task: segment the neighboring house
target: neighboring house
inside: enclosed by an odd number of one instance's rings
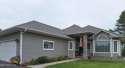
[[[120,35],[98,28],[91,26],[87,25],[89,26],[83,27],[83,28],[76,25],[73,25],[63,30],[35,21],[30,21],[32,22],[29,22],[9,28],[5,30],[0,31],[0,59],[2,60],[9,61],[10,58],[16,56],[20,56],[21,62],[22,63],[26,62],[39,57],[42,56],[55,57],[63,55],[69,56],[70,58],[74,58],[78,56],[83,56],[84,60],[85,59],[92,54],[96,56],[107,56],[112,57],[117,56],[121,56],[122,41],[120,41]],[[81,48],[80,46],[80,39],[81,37],[83,42],[81,42],[83,45]],[[79,53],[80,53],[80,55],[76,54]]]

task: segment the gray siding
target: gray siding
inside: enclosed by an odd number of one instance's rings
[[[101,32],[96,35],[95,35],[94,39],[97,40],[98,36],[102,35],[106,35],[109,41],[111,39],[110,36],[111,35],[105,32],[101,31]]]
[[[94,53],[95,56],[106,56],[111,57],[111,53]]]
[[[56,38],[42,35],[38,34],[36,34],[27,32],[23,34],[23,60],[22,58],[23,62],[28,61],[29,61],[34,58],[34,59],[39,57],[42,56],[55,57],[63,55],[67,55],[68,57],[68,40]],[[54,41],[54,50],[43,50],[43,40],[47,40]]]
[[[113,57],[115,57],[119,56],[118,53],[113,53]]]
[[[73,50],[69,50],[68,53],[69,58],[74,58],[75,56],[75,51]]]
[[[19,38],[20,40],[20,32],[15,32],[17,33],[13,33],[2,36],[0,36],[0,41],[6,41],[19,39],[16,41],[17,45],[16,51],[17,49],[16,54],[19,55],[20,51]]]

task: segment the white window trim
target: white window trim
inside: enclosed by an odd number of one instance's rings
[[[113,53],[118,53],[118,47],[119,43],[118,40],[113,40]],[[114,52],[114,41],[117,41],[117,52]]]
[[[108,52],[96,52],[95,45],[96,47],[95,42],[98,41],[109,41],[110,43],[110,40],[95,40],[94,43],[94,53],[110,53],[110,51]],[[110,45],[111,47],[111,42]]]
[[[54,50],[54,45],[55,45],[54,41],[44,40],[43,41],[43,50]],[[53,49],[45,49],[44,47],[44,43],[45,41],[50,42],[54,43],[53,44]]]
[[[99,39],[100,36],[105,36],[108,41],[108,37],[106,35],[102,34],[98,36],[97,39],[98,40],[106,40],[104,39]]]
[[[74,50],[74,42],[73,41],[68,41],[68,50]],[[72,49],[70,49],[70,42],[72,42],[73,46],[72,44]]]

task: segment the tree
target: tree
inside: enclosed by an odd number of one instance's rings
[[[125,24],[125,9],[121,14],[119,19],[117,20],[117,24]]]
[[[119,17],[118,21],[117,19],[116,28],[114,29],[109,29],[109,31],[114,32],[116,32],[120,34],[125,34],[125,10],[124,10]]]

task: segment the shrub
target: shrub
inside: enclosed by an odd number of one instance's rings
[[[122,50],[122,56],[124,56],[125,58],[125,46]]]
[[[53,62],[58,61],[57,57],[53,57],[48,59],[49,62]]]
[[[59,60],[57,61],[66,60],[66,57],[64,56],[60,56],[56,58]]]
[[[10,63],[14,64],[19,65],[20,61],[20,57],[18,56],[14,56],[16,57],[12,57],[10,60]]]
[[[43,56],[38,58],[34,61],[38,64],[47,63],[48,61],[48,57],[47,56]]]
[[[35,59],[33,59],[27,64],[30,65],[35,65],[36,64]]]
[[[36,59],[32,59],[28,64],[30,65],[41,64],[51,62],[59,61],[69,59],[69,57],[67,56],[61,56],[49,58],[47,56],[43,56],[41,57],[40,57]]]

